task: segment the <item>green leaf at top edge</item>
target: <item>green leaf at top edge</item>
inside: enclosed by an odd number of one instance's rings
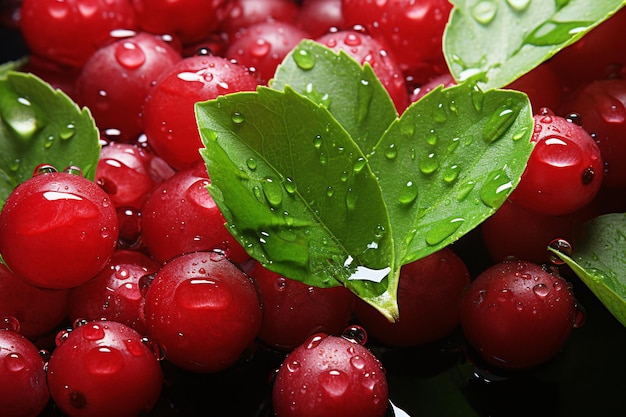
[[[312,40],[303,40],[288,54],[279,66],[271,83],[272,88],[282,90],[287,86],[317,103],[325,106],[359,146],[364,153],[369,153],[373,148],[389,125],[398,115],[391,99],[369,65],[362,66],[345,52],[336,53],[332,50]]]
[[[507,198],[519,182],[533,148],[530,138],[534,129],[529,99],[522,93],[504,90],[481,91],[475,84],[467,82],[447,89],[437,88],[409,107],[402,117],[390,126],[368,160],[379,181],[388,210],[393,234],[397,262],[404,264],[422,258],[448,245],[473,229],[493,213]]]
[[[92,117],[86,108],[81,110],[69,97],[59,90],[54,90],[51,86],[32,74],[16,72],[8,72],[5,77],[0,77],[0,208],[17,185],[31,177],[35,168],[41,164],[49,164],[61,170],[69,166],[78,166],[86,178],[93,180],[100,153],[99,135]]]
[[[551,247],[547,248],[567,264],[622,325],[626,326],[626,213],[614,213],[600,216],[584,224],[582,232],[575,246],[571,257]]]
[[[461,81],[474,74],[484,74],[484,83],[480,86],[485,89],[505,87],[549,58],[565,47],[577,41],[586,33],[611,16],[626,3],[622,0],[571,0],[567,1],[507,0],[451,0],[454,6],[444,33],[444,53],[450,69],[455,79]]]
[[[282,91],[259,87],[256,92],[237,93],[196,104],[196,115],[200,132],[205,148],[201,150],[211,181],[209,189],[216,203],[221,210],[233,235],[251,255],[266,267],[286,277],[320,287],[343,285],[391,319],[397,316],[396,296],[398,273],[394,268],[394,257],[388,217],[380,188],[359,147],[323,105],[317,104],[287,87]]]

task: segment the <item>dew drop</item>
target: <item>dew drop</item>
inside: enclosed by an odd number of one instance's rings
[[[542,298],[544,298],[549,294],[550,290],[550,288],[546,285],[542,283],[539,283],[532,287],[533,293]]]
[[[102,346],[98,346],[90,350],[85,354],[84,363],[87,370],[93,375],[112,375],[116,374],[122,370],[124,366],[124,357],[120,351],[112,347]]]
[[[313,142],[314,148],[319,150],[321,148],[323,140],[321,135],[315,135],[313,139]]]
[[[326,190],[326,194],[329,198],[333,196],[335,192],[334,187],[331,185],[329,185]]]
[[[21,164],[21,161],[18,157],[11,162],[9,164],[9,170],[12,172],[16,172],[18,171]]]
[[[477,3],[472,7],[471,12],[473,18],[478,22],[483,25],[487,25],[493,21],[497,12],[498,6],[495,2],[488,0],[484,0]]]
[[[72,123],[67,123],[59,132],[59,137],[63,140],[68,140],[72,138],[75,134],[76,129],[74,124]]]
[[[153,353],[155,357],[158,361],[162,361],[166,356],[166,351],[164,347],[151,339],[147,337],[143,337],[141,340],[142,344],[143,344]]]
[[[367,160],[363,157],[359,157],[354,163],[353,166],[353,170],[356,174],[357,173],[361,172],[366,165],[367,164]]]
[[[568,41],[576,34],[585,30],[595,22],[579,21],[561,22],[550,19],[542,23],[529,34],[524,40],[525,43],[537,46],[546,46],[557,45]]]
[[[350,325],[342,332],[341,337],[354,343],[361,345],[365,345],[367,342],[367,338],[368,338],[366,330],[362,327],[358,325]]]
[[[348,388],[350,384],[350,377],[344,372],[340,370],[333,369],[322,372],[319,376],[318,379],[321,388],[331,397],[341,397],[345,393]]]
[[[4,365],[6,369],[10,372],[14,373],[19,372],[26,368],[27,363],[23,356],[19,353],[11,352],[5,356],[4,361]]]
[[[234,297],[229,287],[222,282],[214,279],[206,278],[192,278],[184,281],[176,288],[174,298],[179,306],[186,309],[203,310],[219,310],[227,308],[231,305]]]
[[[16,317],[12,316],[5,316],[0,318],[0,329],[8,330],[16,332],[19,332],[21,327],[19,320]]]
[[[470,193],[474,188],[476,184],[477,183],[473,181],[469,181],[462,185],[458,188],[457,196],[457,201],[461,202],[465,200]]]
[[[289,372],[294,373],[300,370],[301,368],[301,364],[299,361],[295,360],[291,360],[286,363],[286,367]]]
[[[82,176],[82,170],[80,167],[72,165],[70,165],[63,169],[63,172],[73,175]]]
[[[436,133],[432,130],[426,135],[426,136],[425,140],[428,145],[434,146],[436,145],[438,141],[438,137]]]
[[[33,137],[36,132],[40,129],[40,126],[34,110],[30,101],[23,97],[17,98],[17,105],[11,105],[7,106],[2,109],[2,117],[6,123],[16,135],[23,139],[27,140]]]
[[[346,192],[345,199],[346,207],[350,210],[351,210],[355,209],[357,200],[357,195],[353,188],[348,188]]]
[[[387,148],[384,153],[386,158],[390,160],[392,160],[396,158],[398,154],[398,151],[395,145],[396,144],[390,144]]]
[[[569,257],[572,253],[573,249],[571,244],[567,240],[560,238],[558,238],[551,241],[548,246],[552,249],[564,254]],[[549,249],[548,254],[549,260],[556,265],[561,265],[565,263],[563,260],[551,251]]]
[[[255,170],[257,167],[257,163],[255,159],[251,157],[247,159],[246,164],[249,170]]]
[[[483,137],[488,143],[492,143],[501,138],[504,134],[516,120],[519,110],[513,109],[508,105],[504,105],[496,110],[488,119],[483,129]]]
[[[271,44],[267,40],[259,38],[250,46],[249,51],[252,56],[259,58],[261,58],[268,55],[271,49]]]
[[[86,340],[93,341],[100,340],[105,337],[105,332],[101,325],[96,323],[92,323],[90,324],[81,326],[82,337]]]
[[[435,153],[429,153],[429,154],[422,156],[419,161],[419,168],[421,172],[427,175],[432,173],[436,171],[439,167],[439,162],[436,157]]]
[[[418,195],[418,189],[417,184],[411,181],[407,181],[403,187],[400,190],[398,197],[398,202],[404,205],[407,205],[412,203],[417,199]]]
[[[357,117],[359,122],[363,121],[367,117],[373,97],[374,92],[372,87],[370,85],[369,81],[362,79],[358,86],[358,115]]]
[[[293,51],[292,57],[298,67],[303,70],[311,70],[315,66],[316,62],[315,56],[309,51],[302,48],[298,48]]]
[[[521,12],[527,9],[530,3],[530,0],[506,0],[507,3],[511,8],[512,9],[517,12]]]
[[[114,54],[117,62],[124,68],[130,70],[134,70],[140,67],[145,63],[146,57],[141,47],[134,42],[130,41],[123,41],[125,42],[118,43],[115,49]]]
[[[483,107],[484,95],[483,91],[480,88],[477,84],[473,84],[472,86],[471,93],[471,98],[474,109],[478,112],[481,112]]]
[[[233,112],[231,116],[231,119],[233,123],[237,124],[241,124],[245,121],[245,117],[242,113],[238,112]]]
[[[283,292],[286,288],[287,284],[287,282],[286,278],[282,277],[277,277],[274,281],[273,285],[275,290],[279,292]]]
[[[297,189],[296,185],[290,177],[286,177],[285,179],[284,186],[286,191],[290,194],[294,194],[295,193]]]
[[[445,123],[447,120],[447,116],[446,109],[443,103],[439,103],[437,107],[435,109],[433,113],[433,120],[438,123]]]
[[[275,207],[279,206],[282,202],[283,196],[282,186],[278,183],[274,181],[272,177],[266,177],[263,182],[262,185],[263,194],[271,206]]]
[[[499,207],[505,200],[509,192],[513,187],[512,182],[504,170],[496,170],[489,174],[487,179],[480,189],[479,193],[480,197],[484,204],[490,207],[495,208]]]
[[[350,363],[352,367],[358,370],[361,370],[365,368],[366,364],[366,362],[364,358],[358,355],[355,355],[350,358]]]
[[[465,219],[461,217],[452,217],[441,220],[435,223],[428,231],[425,236],[426,243],[432,246],[436,245],[440,243],[446,239],[458,230],[461,226],[464,223]]]
[[[445,167],[443,174],[443,178],[446,183],[452,183],[458,178],[460,171],[460,169],[458,165],[454,164],[453,165],[449,165]]]
[[[304,342],[305,349],[309,350],[314,349],[320,345],[320,343],[328,336],[325,334],[315,334],[311,336]]]

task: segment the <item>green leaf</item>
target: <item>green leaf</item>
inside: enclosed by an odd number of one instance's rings
[[[622,0],[555,0],[539,1],[535,0],[452,0],[454,7],[449,19],[444,36],[444,53],[453,76],[459,81],[480,73],[484,76],[483,89],[504,87],[543,62],[565,47],[577,41],[586,33],[612,15],[626,3]]]
[[[283,92],[259,86],[257,92],[232,94],[196,105],[198,125],[205,148],[201,150],[211,179],[210,192],[227,220],[231,232],[253,257],[271,269],[289,278],[320,287],[344,285],[360,297],[378,308],[389,318],[397,317],[396,295],[398,271],[392,269],[394,257],[387,212],[377,180],[366,163],[365,155],[323,105],[317,104],[286,86]]]
[[[547,248],[562,259],[590,289],[613,315],[626,327],[626,213],[614,213],[600,216],[588,222],[584,226],[580,239],[577,243],[571,257],[551,247]]]
[[[533,123],[529,100],[524,94],[512,91],[495,90],[484,93],[473,83],[465,83],[448,89],[436,89],[411,106],[387,131],[368,160],[379,181],[388,208],[395,245],[396,259],[403,264],[422,258],[448,245],[477,226],[488,217],[502,204],[518,183],[533,147],[530,141]]]
[[[19,183],[31,177],[34,170],[40,164],[50,164],[61,170],[70,165],[81,167],[84,177],[93,180],[100,152],[99,135],[89,111],[85,109],[81,109],[61,91],[52,89],[49,85],[34,75],[16,72],[8,72],[0,78],[0,207],[3,206],[8,196]]]
[[[317,103],[324,105],[360,147],[364,153],[369,153],[373,148],[391,122],[398,116],[390,97],[368,64],[363,67],[345,52],[336,53],[332,50],[314,41],[304,40],[289,53],[278,68],[271,83],[272,88],[281,90],[288,86]]]

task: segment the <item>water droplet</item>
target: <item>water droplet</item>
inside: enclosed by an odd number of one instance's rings
[[[479,192],[480,197],[484,204],[490,207],[495,208],[499,207],[504,202],[507,197],[508,193],[512,190],[513,186],[512,182],[504,170],[496,170],[489,174],[489,175]]]
[[[367,163],[367,161],[364,157],[360,157],[354,162],[353,166],[353,170],[356,174],[357,173],[361,172]]]
[[[88,325],[87,324],[80,326],[81,328],[82,336],[85,340],[94,341],[103,339],[105,336],[105,332],[101,325],[96,323],[92,323]]]
[[[68,140],[72,138],[75,134],[76,132],[76,128],[74,124],[72,123],[67,123],[59,132],[59,137],[63,140]]]
[[[327,93],[322,93],[318,91],[312,83],[308,83],[302,93],[308,98],[312,101],[326,108],[330,107],[331,100],[331,96]]]
[[[396,158],[398,154],[398,151],[395,145],[396,144],[390,144],[387,148],[384,153],[386,158],[390,160],[392,160]]]
[[[550,288],[546,285],[542,283],[539,283],[532,287],[533,293],[542,298],[546,297],[549,293],[550,292]]]
[[[19,332],[21,327],[19,321],[16,317],[12,316],[5,316],[1,318],[0,323],[0,329],[10,330],[15,332]]]
[[[366,330],[362,327],[358,325],[350,325],[343,331],[341,336],[345,339],[357,344],[361,345],[365,345],[367,342],[367,334]]]
[[[63,172],[73,175],[82,176],[82,170],[80,167],[72,165],[70,165],[63,169]]]
[[[322,333],[318,333],[311,336],[304,342],[305,349],[309,350],[314,349],[320,345],[320,344],[328,335]]]
[[[27,140],[33,137],[36,132],[42,127],[37,119],[35,111],[31,103],[27,98],[19,97],[16,105],[7,105],[2,108],[2,117],[13,132],[21,138]]]
[[[356,192],[351,188],[348,188],[346,192],[345,200],[346,204],[346,206],[349,210],[353,210],[356,206],[357,196]]]
[[[430,229],[425,236],[426,243],[432,246],[436,245],[440,243],[446,239],[458,230],[465,220],[464,218],[452,216],[446,219],[441,220],[432,225]]]
[[[208,278],[201,278],[195,279],[191,278],[184,281],[176,288],[174,298],[180,307],[188,309],[217,310],[225,309],[231,305],[234,297],[229,287],[221,281]]]
[[[516,120],[519,110],[511,108],[510,105],[505,104],[496,110],[489,118],[483,128],[483,138],[489,143],[494,142],[503,136],[504,134]]]
[[[433,114],[433,118],[435,122],[440,123],[445,123],[447,120],[447,115],[445,107],[443,103],[440,103],[434,110]]]
[[[547,20],[532,31],[524,40],[525,43],[537,46],[546,46],[557,45],[566,42],[578,33],[585,30],[595,22],[580,21],[560,22],[553,20]]]
[[[271,47],[271,43],[264,39],[259,38],[249,47],[249,51],[252,56],[259,58],[261,58],[269,54]]]
[[[313,68],[316,63],[316,59],[314,55],[309,51],[303,48],[296,48],[293,52],[292,56],[294,61],[299,68],[303,70],[309,70]]]
[[[23,356],[18,353],[12,352],[7,354],[4,358],[4,365],[7,370],[12,373],[19,372],[26,368],[27,363]]]
[[[333,196],[335,192],[333,186],[329,185],[326,190],[326,194],[329,198]]]
[[[460,169],[458,165],[454,164],[452,165],[447,165],[444,170],[443,174],[443,178],[446,183],[452,183],[457,179],[460,172]]]
[[[478,85],[474,83],[472,86],[471,93],[471,98],[474,109],[478,112],[481,112],[483,107],[484,95],[483,91],[482,91]]]
[[[514,10],[517,12],[521,12],[525,10],[526,10],[530,3],[530,0],[506,0],[507,4]]]
[[[275,290],[279,292],[283,292],[286,288],[287,284],[287,282],[286,278],[282,277],[277,277],[274,281],[273,285]]]
[[[477,3],[471,8],[471,13],[474,19],[478,22],[483,25],[487,25],[493,21],[497,12],[498,6],[495,2],[488,0],[484,0]]]
[[[352,367],[358,370],[361,370],[365,368],[366,364],[366,362],[364,358],[358,355],[355,355],[350,358],[350,363]]]
[[[10,162],[9,165],[9,170],[12,172],[16,172],[18,171],[21,164],[21,159],[17,158]]]
[[[288,194],[293,194],[295,193],[297,189],[296,185],[290,177],[286,177],[285,179],[284,186]]]
[[[366,118],[369,111],[374,92],[372,87],[370,85],[369,81],[365,80],[361,80],[358,84],[358,114],[357,118],[360,123]]]
[[[459,187],[457,193],[457,201],[461,202],[461,201],[465,200],[470,193],[474,188],[476,184],[477,183],[473,181],[469,181]]]
[[[522,128],[513,134],[512,138],[516,141],[521,139],[525,137],[528,131],[528,129],[526,128]]]
[[[436,157],[435,153],[431,153],[424,155],[420,158],[419,163],[419,168],[421,172],[427,175],[432,173],[436,171],[439,167],[439,162]]]
[[[124,367],[124,357],[120,351],[112,347],[102,346],[98,346],[90,350],[85,354],[84,361],[87,370],[94,375],[112,375],[121,371]]]
[[[344,372],[340,370],[333,369],[322,372],[318,377],[318,380],[322,389],[331,397],[341,397],[345,393],[348,388],[350,384],[350,377]]]
[[[398,197],[398,202],[402,204],[407,205],[413,203],[417,199],[418,195],[418,189],[417,184],[412,181],[407,181],[404,186],[400,190]]]
[[[322,144],[322,136],[320,135],[315,135],[313,139],[313,142],[314,148],[319,150],[321,148]]]
[[[295,360],[291,360],[285,363],[288,371],[293,373],[296,372],[301,369],[301,364],[299,361]]]
[[[560,238],[558,238],[551,241],[548,246],[553,249],[564,254],[568,257],[572,255],[573,248],[571,244],[567,240]],[[561,265],[565,263],[563,260],[551,251],[548,251],[548,255],[549,259],[553,264],[557,265]]]
[[[54,143],[55,137],[51,135],[44,139],[43,145],[45,149],[50,149]]]
[[[255,159],[251,157],[246,161],[246,163],[247,167],[251,170],[255,170],[257,167],[257,163]]]
[[[427,144],[433,146],[435,146],[436,145],[438,141],[438,137],[434,130],[432,130],[426,135],[425,139]]]
[[[262,187],[263,193],[265,197],[271,206],[275,207],[279,206],[282,202],[283,197],[283,193],[282,186],[278,183],[274,181],[272,177],[267,177],[263,180]]]
[[[146,57],[141,47],[134,42],[130,41],[125,41],[117,44],[114,53],[114,55],[118,63],[123,67],[129,70],[134,70],[140,67],[145,63]]]
[[[245,121],[245,117],[242,113],[238,112],[233,112],[231,116],[231,119],[233,123],[237,124],[241,124]]]

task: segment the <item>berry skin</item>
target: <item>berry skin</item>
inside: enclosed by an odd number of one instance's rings
[[[77,286],[89,280],[102,270],[114,251],[118,236],[118,224],[116,211],[107,194],[94,183],[78,175],[64,172],[51,172],[36,175],[17,186],[9,196],[0,214],[0,252],[9,268],[19,277],[34,285],[50,289],[64,289]]]
[[[551,215],[563,215],[575,212],[590,203],[598,192],[602,183],[603,162],[598,146],[592,137],[580,126],[562,117],[557,116],[548,109],[542,109],[534,118],[534,132],[531,140],[535,145],[519,184],[510,197],[513,202],[529,210]]]
[[[384,369],[376,357],[363,345],[339,336],[332,336],[322,333],[313,335],[289,354],[278,370],[273,388],[272,401],[276,417],[382,417],[387,409],[388,399],[388,388]]]
[[[356,312],[357,320],[367,331],[370,337],[375,339],[383,345],[404,347],[424,345],[439,340],[451,332],[459,323],[458,307],[463,291],[470,281],[469,273],[462,259],[448,248],[444,249],[421,259],[405,265],[401,268],[398,292],[398,302],[400,313],[399,321],[392,323],[372,307],[362,301],[357,302]]]
[[[102,130],[116,129],[119,133],[118,140],[126,142],[133,140],[142,132],[140,115],[144,101],[150,89],[161,75],[182,59],[180,53],[158,36],[146,33],[139,33],[131,37],[124,38],[97,50],[86,62],[76,82],[77,100],[79,104],[90,109],[98,127]]]
[[[176,170],[187,168],[201,159],[199,151],[202,145],[196,122],[194,106],[196,102],[213,99],[220,95],[242,91],[253,91],[257,86],[257,80],[244,67],[233,63],[225,58],[213,56],[194,56],[183,59],[169,70],[151,90],[146,99],[143,110],[143,127],[149,144],[155,152]]]
[[[262,315],[259,297],[251,279],[219,252],[196,252],[179,256],[166,264],[157,272],[145,295],[145,318],[148,336],[167,350],[166,359],[175,366],[194,372],[208,373],[221,371],[233,366],[252,343],[259,331]]]
[[[486,362],[494,366],[505,369],[520,369],[534,367],[549,360],[562,349],[575,325],[577,307],[575,298],[567,282],[559,276],[547,272],[540,265],[525,261],[502,261],[483,271],[468,287],[461,302],[460,313],[462,330],[469,342]]]
[[[230,39],[239,31],[255,24],[271,21],[280,22],[293,22],[299,12],[299,7],[293,0],[230,0],[228,8],[228,12],[220,25],[220,30],[226,33]]]
[[[131,417],[147,414],[155,405],[159,397],[163,382],[163,375],[155,352],[142,339],[141,335],[129,327],[113,321],[99,320],[85,323],[68,331],[61,331],[57,337],[57,346],[52,353],[48,365],[48,382],[52,399],[67,417],[103,417],[107,416]]]
[[[288,352],[304,342],[306,338],[315,333],[322,332],[335,335],[341,334],[348,324],[352,314],[353,306],[353,295],[344,287],[320,288],[313,287],[300,282],[288,279],[263,267],[260,263],[256,262],[249,272],[257,285],[263,302],[263,319],[258,338],[270,347]]]
[[[82,67],[89,57],[99,48],[115,40],[115,30],[134,30],[136,26],[134,12],[128,0],[98,0],[87,2],[80,0],[24,0],[21,9],[21,30],[28,47],[33,54],[38,55],[50,61],[73,67]]]
[[[178,172],[155,188],[142,207],[141,224],[143,242],[150,253],[157,261],[163,263],[181,254],[195,251],[219,249],[235,262],[241,263],[250,258],[245,250],[230,233],[225,225],[225,219],[207,189],[210,181],[204,163],[197,163],[192,167]]]
[[[19,333],[9,330],[0,329],[0,393],[0,409],[3,417],[36,417],[43,411],[49,399],[49,394],[44,367],[44,361],[35,345]]]

